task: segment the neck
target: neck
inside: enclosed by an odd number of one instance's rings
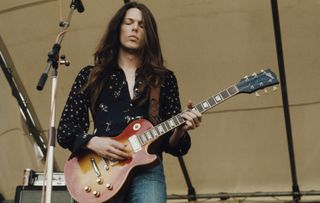
[[[119,53],[118,59],[118,63],[120,67],[120,68],[125,69],[136,69],[141,65],[141,61],[140,54],[136,52],[130,52],[122,48],[120,48]]]

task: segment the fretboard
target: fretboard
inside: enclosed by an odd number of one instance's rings
[[[144,133],[137,136],[141,144],[144,145],[149,143],[153,141],[162,135],[168,132],[185,123],[185,121],[181,116],[182,112],[163,122],[155,126]],[[239,91],[235,84],[232,86],[222,91],[217,94],[210,97],[195,105],[193,109],[201,113],[202,113],[212,108],[238,93],[239,93]]]

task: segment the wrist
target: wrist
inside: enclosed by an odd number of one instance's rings
[[[179,138],[180,138],[184,135],[186,131],[183,127],[183,126],[176,128],[173,134],[174,135]]]
[[[92,147],[95,142],[95,140],[98,138],[95,136],[91,137],[90,139],[85,146],[85,148],[92,150]]]
[[[169,140],[169,144],[172,146],[176,146],[179,142],[179,141],[185,134],[186,132],[187,131],[182,128],[178,127],[178,129],[177,127],[172,135]]]

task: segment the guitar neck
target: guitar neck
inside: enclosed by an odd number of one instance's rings
[[[144,145],[149,143],[153,141],[162,135],[163,135],[181,125],[185,123],[185,120],[181,117],[182,112],[163,122],[155,126],[144,133],[140,135],[137,135],[138,138],[141,144]],[[217,94],[210,97],[195,105],[193,109],[201,113],[205,112],[210,109],[223,102],[229,98],[239,93],[239,90],[236,85],[234,85],[222,91]]]

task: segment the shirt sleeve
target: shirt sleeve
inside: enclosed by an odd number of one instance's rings
[[[78,74],[74,82],[63,111],[61,117],[59,124],[57,136],[58,143],[64,148],[68,148],[73,154],[77,152],[81,148],[91,139],[92,135],[88,134],[89,124],[89,113],[90,101],[88,91],[82,90],[87,81],[91,69],[89,66],[82,69]]]
[[[160,111],[160,115],[163,121],[167,120],[181,112],[181,106],[180,102],[178,85],[177,80],[173,72],[169,72],[165,77],[165,80],[160,90],[160,105],[161,107]],[[190,148],[191,144],[191,140],[188,132],[186,131],[184,135],[182,136],[177,145],[173,147],[169,143],[170,136],[173,134],[173,130],[165,135],[164,134],[163,144],[163,148],[166,153],[169,153],[175,156],[181,156],[186,154]]]

